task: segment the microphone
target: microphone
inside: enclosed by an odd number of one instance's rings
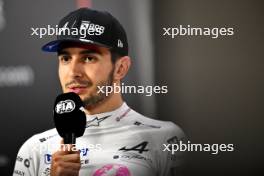
[[[79,137],[83,136],[86,126],[86,117],[85,113],[81,110],[83,107],[83,103],[79,96],[76,94],[72,92],[68,93],[66,93],[58,95],[55,101],[53,112],[54,122],[56,128],[59,134],[64,140],[64,144],[75,144],[76,142],[76,138]]]

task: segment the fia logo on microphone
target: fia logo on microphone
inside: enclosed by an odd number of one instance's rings
[[[56,113],[59,114],[67,113],[72,112],[75,108],[75,103],[71,100],[64,100],[66,101],[61,101],[58,103],[57,104],[55,108]]]

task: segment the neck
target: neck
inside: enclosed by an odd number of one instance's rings
[[[96,105],[92,107],[86,107],[85,109],[85,113],[90,115],[102,113],[112,111],[120,107],[123,103],[123,101],[120,93],[112,93],[112,95]]]

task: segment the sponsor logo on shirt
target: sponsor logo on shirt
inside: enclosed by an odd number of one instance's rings
[[[129,107],[123,114],[117,117],[116,118],[117,123],[118,122],[126,116],[131,109]]]
[[[45,154],[44,157],[44,162],[47,164],[51,164],[52,155],[50,154]]]
[[[127,166],[119,164],[107,164],[100,168],[95,171],[92,176],[104,176],[108,175],[115,176],[131,176],[131,174]]]
[[[88,154],[89,149],[88,148],[84,148],[80,150],[80,155],[83,156],[87,156]]]
[[[161,128],[161,126],[152,125],[141,123],[143,122],[136,121],[135,120],[134,125],[140,126],[144,126],[154,128]]]
[[[100,118],[96,117],[92,120],[87,122],[86,127],[87,128],[93,126],[100,126],[100,123],[112,115],[110,115]]]
[[[25,167],[29,168],[30,166],[30,160],[29,159],[25,159],[24,162]]]
[[[148,150],[150,149],[146,149],[148,144],[148,142],[146,141],[145,141],[141,142],[141,143],[129,148],[130,147],[125,146],[119,149],[119,151],[127,152],[130,151],[135,151],[141,154],[141,153],[146,152],[150,151]]]
[[[141,155],[134,153],[126,153],[128,154],[115,155],[114,154],[113,159],[130,160],[142,160],[147,162],[152,163],[152,160],[151,159]]]
[[[45,170],[44,170],[42,175],[46,176],[50,176],[50,168],[48,167],[49,168],[45,168]]]
[[[85,160],[81,160],[81,165],[84,165],[89,164],[89,159],[83,159]]]
[[[21,156],[17,156],[16,161],[21,162],[23,161],[23,158]]]
[[[21,156],[17,156],[16,160],[17,162],[23,162],[25,167],[29,168],[30,167],[30,160],[32,160],[32,158],[30,158],[28,159],[28,158],[24,159]],[[24,161],[24,162],[23,161]]]
[[[152,163],[152,160],[146,156],[145,157],[144,152],[148,152],[149,150],[147,146],[148,146],[148,142],[146,141],[144,141],[140,143],[131,147],[125,146],[118,150],[123,152],[119,154],[113,156],[113,159],[118,159],[127,161],[137,163],[148,165]],[[144,161],[143,163],[141,162]]]
[[[42,142],[46,141],[46,138],[43,138],[39,139],[40,142]]]
[[[13,175],[15,175],[24,176],[25,174],[23,171],[19,170],[14,170]]]
[[[45,154],[44,156],[44,160],[45,164],[51,164],[52,159],[52,155],[50,154]],[[84,157],[88,156],[88,153],[89,149],[87,148],[84,148],[80,149],[80,156]],[[89,162],[89,160],[81,160],[81,163],[88,164]]]
[[[49,136],[48,137],[44,137],[39,139],[40,142],[44,142],[51,138],[55,136],[57,136],[57,134]]]
[[[180,141],[177,136],[174,136],[172,137],[167,140],[167,143],[172,144],[179,144],[179,140]]]
[[[183,137],[179,139],[178,136],[174,136],[170,138],[167,140],[168,145],[169,144],[173,144],[173,145],[169,145],[168,148],[170,151],[174,148],[172,147],[174,144],[180,144],[180,141],[185,141],[185,138]],[[168,155],[168,157],[171,161],[175,162],[176,161],[180,158],[180,156],[175,154],[171,154],[173,155]]]

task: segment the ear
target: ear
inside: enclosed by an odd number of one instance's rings
[[[131,60],[129,56],[124,56],[120,58],[116,61],[115,66],[114,76],[113,76],[115,80],[120,80],[125,77],[129,70],[131,64]]]

